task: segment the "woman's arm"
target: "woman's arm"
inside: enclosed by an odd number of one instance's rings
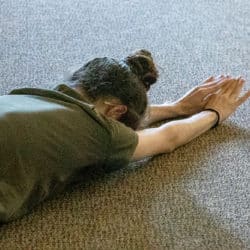
[[[145,125],[150,125],[156,122],[181,116],[185,115],[184,114],[181,107],[182,106],[177,103],[171,103],[167,104],[159,104],[151,105],[149,106],[145,120]]]
[[[158,154],[171,152],[180,146],[185,144],[197,137],[211,128],[216,124],[223,122],[226,119],[243,103],[250,97],[250,90],[245,93],[244,95],[240,96],[240,93],[244,84],[244,80],[240,78],[238,79],[231,79],[223,86],[220,92],[215,94],[210,97],[205,107],[211,111],[205,110],[188,118],[167,123],[157,128],[153,128],[147,129],[137,132],[139,140],[132,159],[137,160],[150,156],[153,156]]]
[[[178,147],[187,143],[200,135],[211,128],[217,122],[218,118],[216,113],[211,111],[204,111],[189,118],[176,121],[173,121],[156,128],[151,128],[147,129],[137,132],[139,140],[137,147],[133,156],[133,160],[137,160],[141,159],[145,157],[152,156],[159,154],[172,152],[174,150]]]

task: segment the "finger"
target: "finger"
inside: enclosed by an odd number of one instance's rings
[[[217,81],[223,79],[221,78],[225,78],[225,76],[223,75],[219,75],[215,77],[213,76],[211,76],[205,80],[204,79],[203,85],[208,83],[211,82],[215,81],[216,80]]]
[[[207,83],[214,80],[214,76],[210,76],[210,77],[205,80],[204,80],[203,84]]]
[[[219,94],[220,95],[224,93],[223,91],[222,91],[225,86],[231,83],[228,81],[223,81],[219,83],[220,84],[214,85],[212,86],[203,90],[202,91],[204,95],[203,100],[205,101],[209,99],[209,98],[215,94]]]
[[[236,93],[241,91],[244,82],[240,81],[243,80],[241,77],[238,77],[232,84],[230,88],[228,88],[227,93],[229,96],[236,97]]]
[[[231,78],[230,76],[226,77],[225,77],[222,75],[217,78],[213,78],[215,79],[211,82],[198,86],[193,89],[192,89],[191,93],[193,93],[200,92],[204,94],[202,95],[208,95],[206,94],[216,92],[225,85],[227,84],[227,83]]]
[[[202,85],[204,86],[208,86],[218,84],[219,82],[226,81],[230,79],[232,79],[232,77],[230,76],[226,76],[226,77],[223,75],[221,75],[216,77],[212,80],[214,81],[208,82],[205,84]]]
[[[214,79],[222,79],[226,77],[223,75],[219,75]]]
[[[232,89],[231,96],[235,96],[233,97],[238,98],[240,94],[242,89],[245,82],[245,80],[241,78],[240,77],[235,85],[234,89]]]
[[[250,96],[250,90],[248,90],[244,95],[239,98],[237,102],[238,106],[239,106],[245,102]]]
[[[219,75],[214,79],[219,80],[228,78],[232,78],[231,77],[230,75],[226,75],[226,77],[223,73],[222,75]]]
[[[208,86],[205,88],[201,89],[201,92],[206,96],[210,94],[216,93],[217,91],[221,89],[222,86],[226,84],[225,82],[224,82],[220,84],[216,84],[209,86]]]
[[[216,91],[223,87],[225,85],[227,85],[230,80],[230,78],[225,78],[223,79],[219,79],[213,82],[207,84],[200,87],[200,89],[206,90],[207,88],[208,92],[212,91]]]
[[[225,83],[221,88],[221,89],[220,93],[223,94],[230,94],[232,89],[234,88],[236,83],[237,83],[237,80],[235,79],[231,79]]]
[[[219,75],[215,77],[216,80],[221,79],[226,77],[222,74],[223,75]]]
[[[230,77],[227,77],[219,79],[212,84],[206,86],[209,88],[212,87],[216,87],[220,88],[224,86],[224,85],[228,85],[230,81],[234,80]]]
[[[223,75],[220,75],[215,77],[213,76],[212,76],[207,79],[203,82],[203,85],[210,84],[212,82],[217,81],[222,78],[220,77]]]

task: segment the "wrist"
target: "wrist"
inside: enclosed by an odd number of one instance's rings
[[[178,116],[189,116],[189,113],[187,111],[187,107],[183,105],[184,104],[180,101],[175,102],[171,103],[172,106],[175,111],[177,117]]]
[[[211,127],[212,128],[214,128],[218,126],[220,122],[220,115],[218,111],[214,109],[209,108],[207,109],[206,109],[202,112],[210,112],[208,113],[213,114],[214,120],[215,118],[214,123]]]

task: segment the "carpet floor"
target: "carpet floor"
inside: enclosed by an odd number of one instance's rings
[[[77,185],[67,192],[39,206],[28,217],[0,227],[0,249],[168,249],[250,249],[250,229],[249,225],[250,203],[250,110],[248,101],[228,120],[221,126],[208,132],[170,154],[166,154],[132,164],[125,169],[103,176],[89,176],[84,183]],[[48,88],[62,81],[62,74],[72,67],[77,67],[95,57],[107,56],[117,58],[122,58],[137,49],[144,48],[151,51],[160,68],[160,79],[150,92],[149,97],[151,104],[174,100],[209,76],[221,74],[241,75],[250,80],[250,0],[209,0],[180,1],[168,0],[133,0],[129,1],[107,0],[96,1],[92,0],[53,0],[0,0],[0,95],[7,94],[12,88],[25,87],[39,87]]]

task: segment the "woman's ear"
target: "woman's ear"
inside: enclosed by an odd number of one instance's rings
[[[122,104],[117,104],[119,105],[110,106],[109,110],[107,112],[107,116],[112,118],[116,120],[119,120],[121,116],[127,112],[127,106]]]

